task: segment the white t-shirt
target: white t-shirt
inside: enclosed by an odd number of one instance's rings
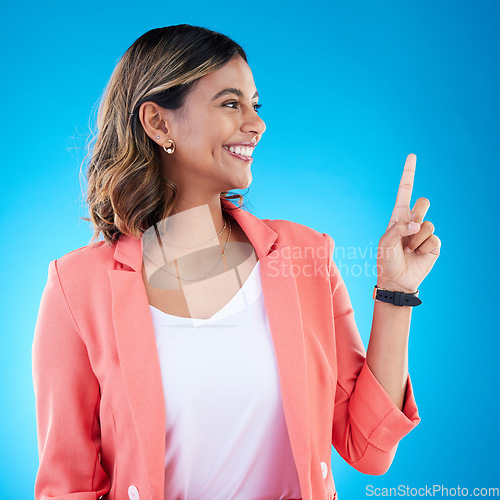
[[[165,500],[279,500],[301,498],[298,476],[291,449],[282,403],[277,363],[263,298],[259,260],[243,285],[227,304],[209,319],[184,318],[167,314],[150,305],[160,362],[166,410]]]

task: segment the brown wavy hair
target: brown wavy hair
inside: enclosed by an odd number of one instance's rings
[[[204,28],[184,24],[153,29],[140,36],[127,50],[119,60],[102,95],[97,115],[97,129],[87,146],[87,154],[81,166],[90,158],[86,171],[87,187],[86,202],[89,208],[90,218],[81,218],[92,222],[94,232],[90,243],[96,242],[101,232],[105,242],[110,247],[123,233],[139,237],[152,225],[168,217],[175,203],[177,188],[173,182],[164,176],[159,149],[154,141],[146,134],[138,117],[138,111],[141,104],[150,100],[164,108],[174,110],[182,108],[186,97],[196,80],[218,69],[236,55],[240,55],[247,62],[247,57],[241,46],[226,36]],[[226,199],[238,199],[238,207],[242,206],[245,197],[238,194],[230,195],[225,191],[220,196]]]

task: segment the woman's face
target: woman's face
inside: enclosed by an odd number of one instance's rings
[[[233,189],[245,189],[250,185],[252,178],[251,169],[253,149],[260,139],[266,128],[264,121],[257,115],[258,95],[250,68],[243,58],[236,56],[222,67],[198,80],[189,94],[182,109],[176,112],[167,112],[166,117],[168,132],[167,138],[173,140],[176,146],[174,154],[163,156],[166,176],[177,185],[181,193],[190,193],[190,199],[196,193],[196,198],[217,195],[221,192]]]

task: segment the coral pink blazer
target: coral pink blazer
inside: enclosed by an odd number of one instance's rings
[[[43,292],[33,341],[33,375],[36,400],[38,442],[40,463],[35,484],[35,499],[94,500],[101,497],[107,499],[162,500],[164,493],[166,412],[152,318],[142,276],[142,239],[124,235],[110,248],[101,241],[70,252],[49,264],[47,282]],[[230,212],[251,241],[259,258],[264,299],[276,355],[285,416],[303,500],[337,499],[331,467],[331,444],[347,462],[364,474],[382,474],[388,470],[400,440],[420,422],[409,376],[403,410],[397,408],[368,367],[347,290],[333,259],[334,242],[329,235],[290,221],[261,219],[221,198],[223,208],[234,207]]]

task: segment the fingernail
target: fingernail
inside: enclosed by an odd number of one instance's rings
[[[413,221],[409,223],[408,227],[410,231],[416,231],[420,229],[420,224],[416,222]]]

